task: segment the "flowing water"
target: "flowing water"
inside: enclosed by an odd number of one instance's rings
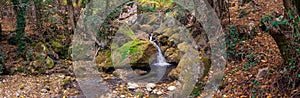
[[[152,35],[154,34],[151,34],[149,39],[152,44],[157,48],[158,52],[157,58],[157,62],[155,63],[154,64],[154,65],[159,66],[167,66],[172,64],[167,63],[165,58],[164,57],[160,48],[153,40]]]

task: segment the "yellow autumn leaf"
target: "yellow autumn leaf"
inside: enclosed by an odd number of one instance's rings
[[[62,0],[62,4],[65,5],[67,5],[67,0]]]
[[[268,61],[266,60],[260,60],[264,63],[266,63]]]

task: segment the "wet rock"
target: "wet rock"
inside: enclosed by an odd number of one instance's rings
[[[187,66],[191,66],[196,64],[200,64],[200,60],[201,60],[199,56],[197,55],[198,53],[197,51],[191,48],[187,48],[186,50],[185,48],[185,51],[189,51],[189,52],[184,54],[180,60],[176,68],[171,70],[169,74],[168,75],[170,78],[175,79],[179,79],[179,77],[181,73],[181,71],[186,70],[192,70],[190,69],[186,69]]]
[[[149,58],[151,54],[155,52],[156,51],[153,51],[155,48],[149,41],[135,40],[126,43],[120,47],[115,47],[115,49],[112,53],[112,58],[114,62],[114,66],[117,67],[121,67],[125,65],[131,64],[134,65],[134,63],[148,63],[149,62]],[[141,64],[137,64],[139,65]]]
[[[47,93],[49,91],[46,89],[41,89],[42,94],[43,93]]]
[[[179,62],[181,57],[180,58],[180,54],[179,50],[173,47],[171,47],[165,50],[167,51],[164,52],[164,56],[165,56],[168,62],[177,62],[178,63]]]
[[[123,95],[120,95],[121,98],[125,98],[127,96]]]
[[[163,35],[168,36],[170,36],[174,34],[175,32],[175,30],[170,28],[166,28],[162,31],[164,32]]]
[[[134,83],[128,83],[128,89],[132,90],[138,88],[140,86],[138,84]]]
[[[256,76],[255,80],[259,80],[262,76],[266,75],[269,69],[268,67],[260,69],[259,70]]]
[[[188,50],[190,48],[191,48],[187,42],[183,42],[183,43],[178,44],[177,48],[181,51],[184,52]]]
[[[160,95],[164,94],[163,93],[162,91],[159,91],[155,94]]]
[[[172,91],[176,89],[176,87],[174,86],[169,86],[167,89],[170,91]]]
[[[180,70],[176,68],[174,69],[173,69],[169,72],[168,76],[173,79],[178,79],[179,78]]]
[[[160,46],[161,51],[164,52],[170,47],[168,46]]]
[[[158,37],[158,42],[159,42],[161,46],[169,46],[168,43],[169,43],[168,36],[160,35]]]
[[[149,25],[141,25],[140,28],[142,30],[145,32],[149,33],[153,32],[153,27]]]
[[[193,47],[197,48],[198,49],[202,49],[207,48],[208,44],[208,39],[207,34],[203,33],[193,36],[196,43]]]
[[[181,41],[180,36],[182,36],[178,33],[173,34],[171,37],[170,36],[168,40],[174,42],[175,45],[179,44]]]
[[[147,91],[152,91],[152,89],[157,85],[153,83],[148,83],[146,86]]]
[[[17,92],[16,95],[16,97],[20,97],[20,93]]]
[[[143,31],[139,30],[138,30],[135,36],[137,39],[144,40],[149,40],[149,37],[147,33]]]
[[[143,75],[147,74],[147,71],[142,70],[138,69],[135,69],[134,72],[139,75]]]
[[[155,46],[149,42],[149,44],[147,44],[144,48],[146,49],[143,50],[144,52],[142,56],[137,62],[137,63],[141,63],[138,65],[142,66],[144,66],[140,64],[148,64],[150,61],[151,56],[156,53],[157,53],[157,50]]]

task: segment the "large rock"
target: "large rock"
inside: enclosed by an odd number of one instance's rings
[[[98,54],[98,56],[96,56],[95,61],[99,68],[103,69],[107,69],[111,67],[113,67],[112,61],[111,58],[111,51],[109,50],[105,51],[100,51]]]
[[[192,46],[185,42],[181,43],[178,46],[179,51],[183,52],[184,53],[185,53],[181,58],[176,68],[171,70],[169,74],[167,75],[170,77],[174,79],[179,79],[180,75],[182,72],[182,70],[186,70],[186,67],[189,66],[195,66],[192,64],[196,64],[200,65],[200,61],[201,59],[198,54],[200,53],[196,50],[192,48]]]
[[[153,32],[153,27],[149,25],[141,25],[140,28],[142,31],[149,33]]]
[[[164,56],[165,56],[168,62],[173,62],[178,63],[179,62],[181,57],[180,58],[180,54],[179,50],[173,47],[171,47],[165,50],[167,51],[164,52]]]
[[[141,67],[147,65],[148,65],[151,55],[155,54],[157,50],[156,49],[149,41],[139,40],[132,40],[134,41],[130,41],[119,47],[113,47],[111,55],[108,49],[106,52],[101,52],[100,51],[99,56],[96,57],[96,63],[99,64],[100,67],[103,68],[107,69],[111,67],[122,67],[126,65],[137,66]]]

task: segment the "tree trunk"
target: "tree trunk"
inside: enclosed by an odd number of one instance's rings
[[[299,15],[300,13],[300,1],[298,0],[283,0],[284,5],[285,9],[286,12],[290,12],[289,11],[293,12],[293,15]]]
[[[75,23],[74,12],[74,8],[72,2],[72,0],[67,0],[67,4],[69,13],[70,22],[72,27],[72,31],[75,31]]]
[[[41,30],[43,26],[42,25],[42,20],[41,22],[42,15],[42,11],[41,13],[42,7],[42,2],[39,0],[33,0],[34,2],[35,9],[36,19],[36,25],[39,31],[40,30]]]
[[[216,13],[220,19],[223,19],[226,13],[227,13],[226,2],[225,0],[207,0],[209,4],[210,4],[212,8],[214,8]]]
[[[19,55],[25,59],[26,57],[26,50],[25,35],[26,19],[26,8],[28,0],[12,0],[14,7],[14,9],[17,15],[16,28],[16,33],[18,34],[16,34],[18,50]]]
[[[109,13],[109,0],[106,0],[106,7],[105,11],[108,15]]]
[[[294,52],[296,51],[292,49],[288,50],[287,51],[288,47],[296,46],[294,45],[292,45],[291,42],[288,42],[290,38],[288,38],[285,36],[286,34],[279,32],[281,33],[274,32],[270,32],[270,35],[273,37],[277,44],[281,52],[281,54],[283,58],[285,61],[286,63],[289,59],[293,58],[292,55],[298,52]],[[300,1],[298,0],[283,0],[284,5],[285,9],[285,12],[287,13],[292,12],[293,17],[294,16],[298,16],[299,18],[300,10]],[[299,31],[295,30],[291,30],[292,32],[290,33],[300,33]],[[290,14],[285,14],[288,19]],[[298,26],[299,28],[299,25]]]
[[[280,81],[288,80],[289,81],[288,83],[283,85],[279,85],[280,88],[282,88],[282,92],[284,93],[291,94],[291,90],[292,91],[300,86],[299,83],[300,82],[299,73],[300,70],[298,69],[300,66],[300,54],[297,50],[297,46],[299,50],[300,45],[299,42],[299,38],[298,38],[294,36],[288,37],[285,35],[290,35],[288,34],[295,35],[300,34],[300,32],[292,26],[298,26],[298,29],[300,26],[295,24],[296,23],[291,22],[290,24],[294,25],[287,28],[292,32],[272,32],[272,30],[269,34],[273,37],[276,42],[278,46],[282,56],[284,60],[284,63],[281,69],[279,70],[287,70],[287,72],[285,72],[290,74],[282,74],[278,77],[281,77],[277,80],[279,84],[281,83]],[[298,0],[283,0],[284,5],[286,13],[292,12],[293,17],[298,16],[299,18],[300,10],[300,1]],[[287,16],[284,16],[288,19],[290,18],[290,14],[285,14]],[[291,68],[294,67],[296,68]]]
[[[4,1],[0,2],[1,3],[0,6],[0,40],[1,42],[2,34],[2,24],[3,16],[2,12],[3,10],[4,2],[2,2]]]

